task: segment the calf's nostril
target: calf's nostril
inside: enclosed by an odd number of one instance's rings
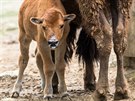
[[[48,41],[49,46],[51,44],[53,43],[50,41]]]
[[[58,44],[59,42],[60,41],[56,41],[55,44]]]
[[[51,46],[57,46],[59,42],[60,41],[48,41],[48,44]]]
[[[51,49],[53,49],[57,48],[58,44],[59,46],[59,41],[55,41],[51,42],[53,41],[48,41],[48,44]]]

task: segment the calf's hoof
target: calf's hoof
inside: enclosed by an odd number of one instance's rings
[[[19,93],[17,92],[12,92],[11,97],[12,98],[18,98],[19,97]]]
[[[59,100],[64,100],[62,99],[67,98],[71,101],[72,101],[72,100],[69,93],[68,92],[64,92],[63,94],[62,92],[61,99]]]
[[[53,94],[58,94],[58,85],[53,85]]]
[[[49,100],[53,98],[52,94],[48,94],[44,96],[44,99]]]
[[[103,89],[99,89],[95,91],[92,96],[94,100],[95,101],[107,101],[107,91]]]
[[[87,90],[92,91],[92,92],[96,90],[96,83],[85,83],[84,85],[84,89]]]
[[[19,96],[19,94],[22,88],[22,86],[19,82],[19,84],[16,83],[14,86],[11,96],[13,98],[18,98]]]
[[[129,98],[128,91],[123,89],[120,87],[116,88],[116,90],[114,96],[114,100],[129,99],[127,98]]]
[[[41,89],[45,90],[44,89],[45,87],[45,83],[41,83]]]

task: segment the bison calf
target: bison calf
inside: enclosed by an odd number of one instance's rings
[[[63,96],[67,95],[67,89],[66,87],[64,74],[65,68],[65,62],[64,57],[66,50],[67,45],[66,41],[70,28],[69,23],[75,18],[75,14],[66,14],[66,12],[60,0],[25,0],[22,5],[20,9],[19,16],[19,32],[20,52],[21,54],[19,60],[19,72],[16,83],[15,84],[13,90],[12,97],[18,97],[22,86],[22,80],[23,74],[28,62],[29,58],[29,46],[32,40],[36,41],[37,43],[37,52],[36,56],[37,60],[36,62],[40,72],[42,84],[42,88],[44,89],[44,98],[51,98],[53,94],[52,81],[53,76],[56,71],[58,77],[59,83],[59,91],[62,95]],[[52,51],[54,51],[54,56],[51,55]],[[54,62],[53,60],[55,60],[55,64]]]

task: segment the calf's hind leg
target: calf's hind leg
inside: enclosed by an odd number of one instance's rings
[[[58,93],[58,77],[56,73],[56,71],[53,76],[52,85],[53,89],[53,93],[56,94]],[[53,50],[51,50],[52,59],[55,65],[55,51]]]
[[[37,50],[36,56],[36,60],[37,66],[39,70],[41,79],[41,88],[44,89],[45,85],[45,77],[43,69],[43,62],[40,54]]]
[[[17,79],[13,88],[12,96],[10,97],[16,97],[14,98],[19,97],[19,94],[21,90],[22,86],[22,82],[23,74],[28,62],[29,58],[29,48],[31,40],[31,39],[26,36],[24,32],[20,32],[19,40],[20,44],[20,54],[21,52],[19,59],[19,64],[18,62],[19,66],[19,73]]]

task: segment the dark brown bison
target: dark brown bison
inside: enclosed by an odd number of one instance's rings
[[[75,21],[71,23],[71,30],[76,29],[78,24],[81,24],[82,29],[77,44],[77,50],[76,52],[78,56],[79,54],[79,60],[82,59],[85,66],[84,84],[84,88],[87,89],[91,90],[95,90],[94,97],[95,100],[104,101],[108,100],[106,98],[109,86],[108,79],[108,68],[109,58],[111,51],[113,45],[114,49],[115,54],[116,52],[117,64],[117,75],[115,85],[116,88],[114,98],[119,100],[128,98],[128,88],[126,79],[124,75],[123,60],[123,54],[126,48],[127,44],[127,33],[129,18],[129,13],[131,5],[133,0],[61,0],[68,14],[69,13],[74,13],[78,16],[77,17]],[[99,61],[100,67],[99,77],[97,83],[95,81],[94,67],[93,63],[96,61]]]

